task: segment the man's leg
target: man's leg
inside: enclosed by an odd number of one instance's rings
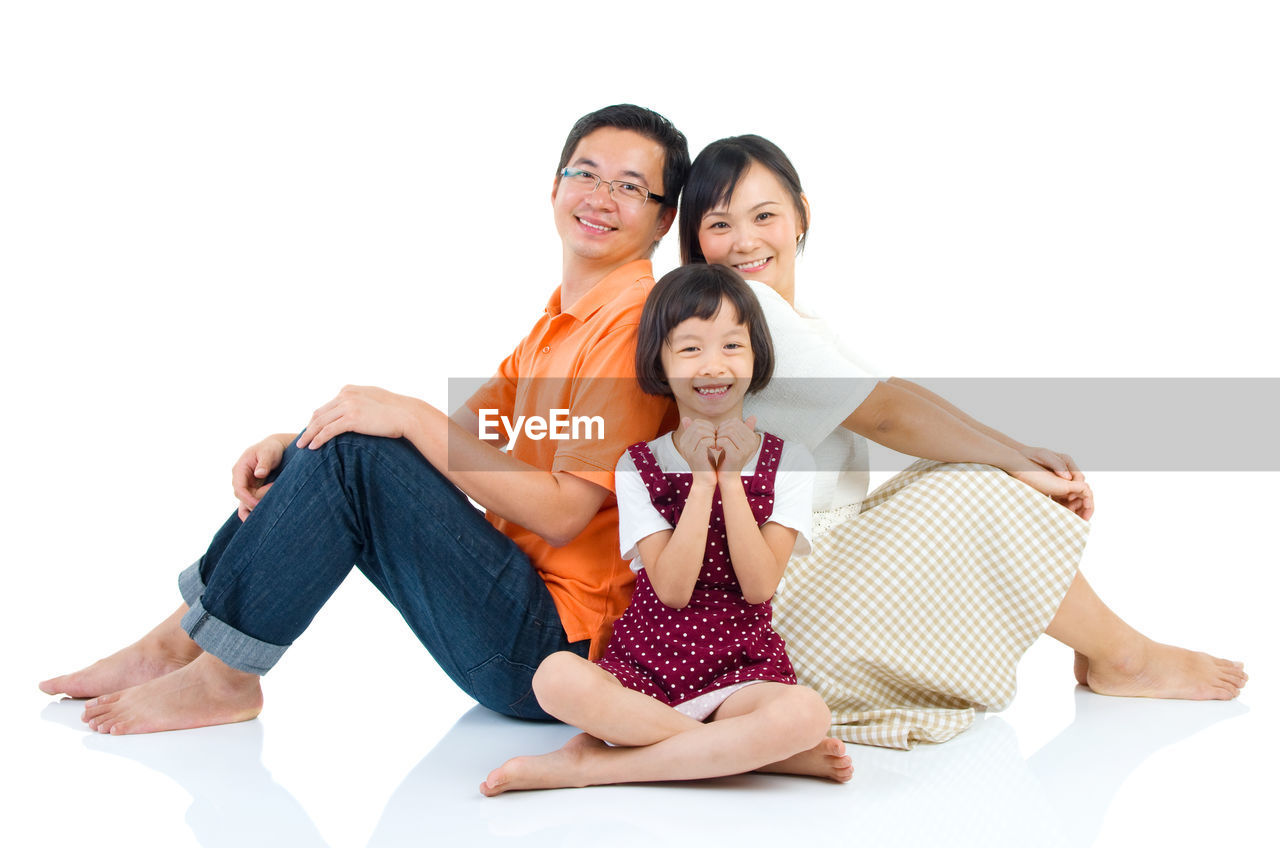
[[[76,672],[42,681],[38,686],[48,694],[66,694],[75,698],[92,698],[135,686],[177,670],[200,655],[203,651],[188,635],[181,625],[181,621],[202,590],[204,583],[243,523],[234,511],[216,533],[203,556],[179,576],[179,588],[184,600],[177,609],[136,642]],[[278,477],[293,450],[285,455],[284,462],[273,471],[268,482]]]
[[[183,627],[208,654],[178,672],[89,703],[86,718],[102,732],[134,732],[221,723],[212,703],[222,696],[229,705],[226,722],[245,717],[248,690],[257,691],[257,676],[270,669],[356,564],[397,608],[451,677],[482,704],[510,715],[544,719],[531,690],[532,675],[542,657],[559,649],[585,653],[585,644],[568,645],[548,591],[518,547],[486,522],[481,514],[407,442],[346,434],[318,451],[297,451],[265,499],[230,541],[183,620]],[[189,699],[178,698],[177,683],[187,692],[202,691],[203,705],[199,718],[188,715]]]

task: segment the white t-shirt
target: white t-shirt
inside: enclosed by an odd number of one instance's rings
[[[778,293],[763,283],[749,282],[765,314],[775,350],[775,369],[770,383],[760,392],[745,396],[744,416],[756,415],[757,426],[784,439],[788,445],[798,441],[811,451],[817,470],[814,480],[812,509],[819,512],[859,504],[866,496],[869,478],[867,441],[840,425],[872,392],[880,379],[848,349],[833,328],[822,319],[798,313]]]
[[[768,520],[798,532],[793,555],[800,556],[810,553],[812,514],[813,459],[803,445],[784,441],[774,484],[773,512]],[[636,546],[639,541],[657,532],[675,529],[653,506],[647,488],[628,451],[620,457],[615,473],[615,487],[618,506],[620,547],[623,558],[629,560],[633,572],[644,568]],[[661,470],[666,473],[691,473],[690,467],[674,446],[673,433],[667,433],[647,444]],[[742,476],[753,476],[763,438],[756,452],[743,468]]]

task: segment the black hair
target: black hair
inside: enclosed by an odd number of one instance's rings
[[[686,137],[667,118],[649,109],[631,104],[619,104],[603,108],[583,116],[575,123],[566,140],[556,172],[557,183],[570,158],[583,138],[600,128],[613,128],[633,131],[661,145],[664,149],[663,186],[659,194],[664,197],[663,208],[675,208],[689,172],[690,158]]]
[[[662,364],[662,350],[675,327],[689,318],[713,319],[726,299],[735,309],[739,323],[746,325],[754,358],[753,374],[747,393],[759,391],[768,384],[774,369],[774,351],[766,320],[758,300],[741,276],[730,267],[704,264],[683,265],[663,276],[655,285],[645,301],[637,333],[635,370],[641,390],[651,395],[668,396],[672,395]]]
[[[744,135],[720,139],[708,145],[696,158],[689,173],[684,199],[680,209],[678,228],[682,263],[707,262],[697,239],[703,216],[708,212],[730,202],[735,187],[752,163],[758,163],[773,173],[790,195],[796,210],[802,233],[797,243],[797,254],[802,250],[809,225],[808,214],[803,198],[803,192],[797,172],[785,153],[773,143],[757,135]]]

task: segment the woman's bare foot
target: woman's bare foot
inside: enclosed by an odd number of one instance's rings
[[[1079,685],[1088,686],[1088,681],[1089,659],[1083,654],[1078,651],[1074,651],[1074,675]]]
[[[235,723],[255,718],[263,708],[260,678],[256,675],[232,669],[210,654],[202,654],[188,664],[151,681],[88,701],[82,718],[94,731],[116,735],[144,733]]]
[[[1159,698],[1197,700],[1228,700],[1236,698],[1248,679],[1241,663],[1220,659],[1207,654],[1158,643],[1144,638],[1131,649],[1106,658],[1090,659],[1076,652],[1075,673],[1077,680],[1099,694]]]
[[[843,783],[851,780],[853,769],[851,759],[846,753],[845,742],[833,737],[828,737],[809,750],[801,752],[779,762],[757,769],[761,772],[790,774],[820,777]]]
[[[607,747],[604,742],[586,733],[581,733],[569,740],[558,750],[544,755],[515,757],[493,770],[479,787],[482,794],[491,797],[507,791],[572,787],[586,785],[583,779],[583,764],[593,751],[601,750]]]
[[[48,695],[65,694],[75,698],[91,698],[135,686],[165,675],[189,663],[201,654],[201,650],[181,628],[180,621],[187,608],[185,603],[172,615],[137,642],[76,672],[42,681],[38,687]]]

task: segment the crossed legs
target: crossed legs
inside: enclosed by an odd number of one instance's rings
[[[490,796],[513,790],[717,777],[759,770],[818,776],[843,782],[849,780],[853,771],[840,740],[825,738],[831,715],[816,693],[806,687],[767,682],[745,687],[729,696],[707,723],[699,722],[646,695],[623,687],[612,675],[580,657],[561,652],[545,659],[534,678],[534,689],[545,711],[586,731],[555,752],[538,756],[515,757],[491,772],[479,789]]]

